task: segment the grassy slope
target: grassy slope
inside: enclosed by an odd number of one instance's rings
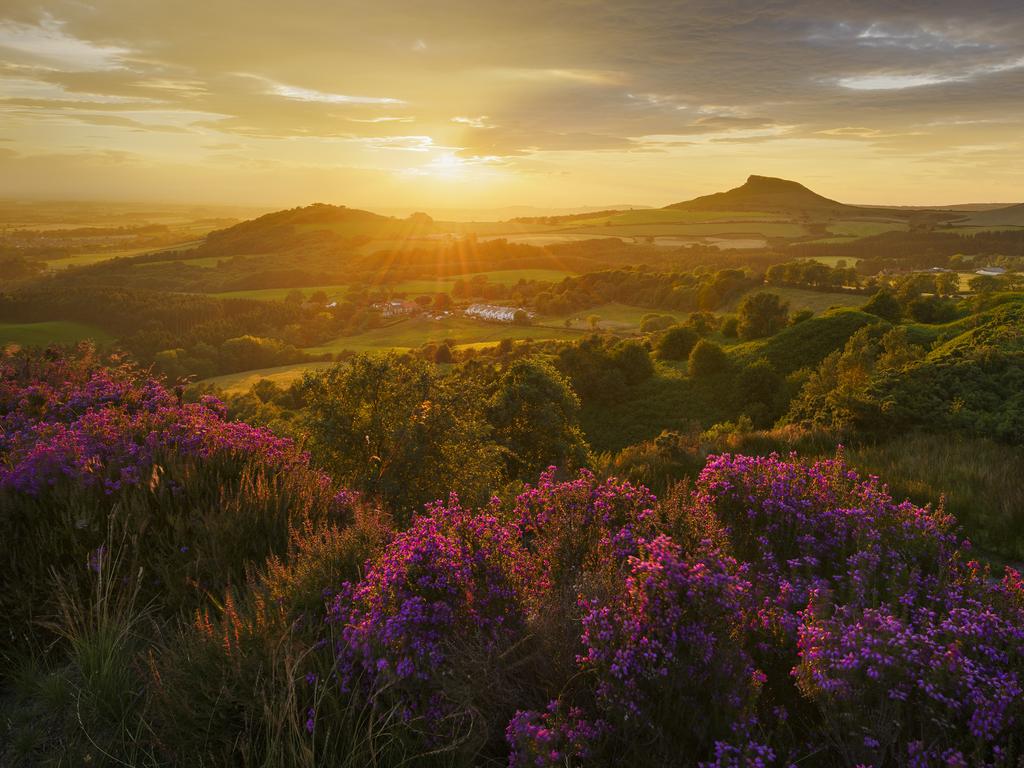
[[[861,327],[883,321],[873,315],[851,308],[840,308],[830,310],[796,325],[784,329],[772,337],[738,344],[729,349],[730,356],[738,363],[749,363],[763,357],[767,359],[781,372],[786,373],[817,364],[832,351],[842,348],[846,340]]]
[[[261,380],[266,379],[284,387],[301,378],[306,371],[326,368],[334,364],[330,362],[313,362],[287,365],[253,370],[219,376],[204,380],[203,384],[213,384],[229,393],[244,393]]]

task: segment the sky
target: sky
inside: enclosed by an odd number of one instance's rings
[[[740,185],[750,173],[791,178],[844,203],[921,204],[1024,201],[1024,2],[821,0],[810,2],[687,2],[476,0],[469,2],[349,2],[345,0],[131,0],[32,2],[5,0],[0,6],[0,198],[220,203],[290,207],[317,201],[374,209],[530,206],[663,205]]]

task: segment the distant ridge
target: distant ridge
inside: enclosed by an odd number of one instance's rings
[[[984,226],[1024,226],[1024,203],[1001,208],[973,213],[968,219],[956,222],[962,224]]]
[[[792,211],[839,212],[848,211],[852,213],[873,210],[844,204],[817,194],[798,182],[774,177],[751,175],[743,185],[724,192],[716,193],[669,205],[664,208],[700,211],[730,210],[745,211]]]
[[[402,219],[383,216],[368,211],[319,203],[275,212],[208,234],[203,248],[221,254],[265,253],[313,243],[336,242],[354,238],[402,238],[432,234],[435,230],[432,219],[421,212]]]

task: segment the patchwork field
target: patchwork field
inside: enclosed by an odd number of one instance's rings
[[[571,328],[589,331],[591,327],[589,321],[590,316],[596,316],[598,319],[598,329],[620,331],[637,331],[643,317],[648,314],[667,315],[674,317],[678,321],[684,319],[688,313],[684,312],[665,311],[616,303],[609,303],[570,314],[542,318],[541,321],[547,324],[563,326],[568,319]]]
[[[599,227],[574,227],[571,231],[575,233],[611,236],[670,236],[674,235],[711,236],[742,235],[762,235],[766,237],[793,238],[807,236],[807,230],[799,224],[785,221],[730,221],[717,222],[669,223],[614,225]]]
[[[347,350],[358,352],[389,351],[402,351],[418,348],[427,343],[436,343],[451,339],[457,345],[496,343],[504,339],[522,340],[529,339],[571,339],[579,336],[580,332],[562,327],[530,326],[520,326],[471,320],[457,314],[443,320],[434,321],[423,317],[410,318],[382,328],[377,328],[357,335],[340,337],[328,344],[306,349],[310,354],[335,353]]]
[[[857,238],[880,234],[891,231],[907,231],[907,222],[889,221],[841,220],[828,225],[827,230],[836,236]]]
[[[60,270],[75,266],[87,266],[119,258],[131,257],[166,250],[183,250],[196,247],[200,241],[191,241],[171,246],[137,248],[114,251],[108,251],[82,254],[78,254],[64,258],[47,260],[47,264],[51,269]]]

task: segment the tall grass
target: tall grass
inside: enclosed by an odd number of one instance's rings
[[[944,504],[945,510],[955,516],[972,542],[995,560],[1024,561],[1024,450],[985,439],[937,434],[913,433],[886,442],[853,448],[847,451],[847,458],[854,467],[885,479],[894,497],[906,497],[919,504]]]
[[[32,648],[12,665],[12,696],[5,709],[0,742],[9,744],[6,750],[0,749],[0,764],[33,766],[54,764],[127,765],[154,764],[147,715],[146,677],[140,662],[142,652],[157,631],[151,608],[140,600],[142,569],[131,570],[125,558],[125,540],[115,538],[111,529],[105,542],[84,562],[76,565],[90,574],[85,586],[55,568],[51,571],[55,613],[39,621],[55,638],[49,646]]]

